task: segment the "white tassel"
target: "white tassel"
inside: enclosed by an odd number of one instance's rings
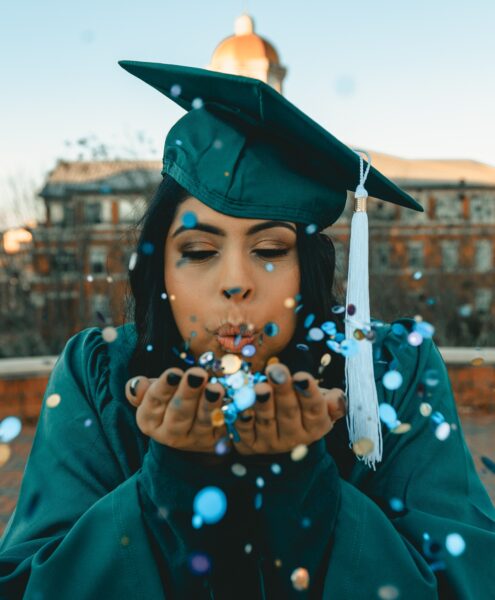
[[[363,456],[364,463],[376,470],[375,463],[382,460],[382,439],[377,392],[374,376],[372,343],[366,339],[359,341],[359,352],[346,357],[345,371],[346,377],[346,393],[348,400],[347,423],[351,445],[359,441],[361,445],[372,444],[371,450]],[[364,185],[371,163],[369,155],[365,152],[368,159],[367,172],[363,176],[363,160],[360,154],[360,181],[355,193],[355,205],[351,225],[349,261],[346,303],[346,308],[353,304],[356,313],[347,316],[345,329],[346,339],[355,339],[354,333],[357,329],[370,328],[369,268],[369,241],[368,218],[366,210],[367,192]]]

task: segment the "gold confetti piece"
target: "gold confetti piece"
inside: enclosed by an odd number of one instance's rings
[[[306,445],[302,444],[295,446],[291,452],[291,459],[294,461],[299,461],[303,459],[307,454],[308,453],[308,449]]]
[[[309,586],[309,574],[306,568],[297,568],[292,572],[291,577],[291,581],[294,588],[299,591],[306,590]]]
[[[282,561],[279,559],[275,559],[274,563],[275,567],[280,568],[282,565]]]
[[[211,416],[211,422],[213,427],[220,427],[224,425],[225,421],[224,415],[223,411],[219,408],[216,408],[212,411]]]
[[[272,364],[276,364],[280,362],[278,358],[279,357],[274,356],[272,357],[270,357],[267,362],[267,366]]]
[[[373,441],[368,438],[363,437],[356,441],[353,445],[353,449],[354,453],[358,456],[363,456],[368,454],[373,451],[374,446]]]
[[[106,342],[110,343],[114,342],[117,338],[118,334],[117,330],[113,327],[111,326],[107,326],[109,327],[105,327],[102,331],[102,337]]]
[[[130,542],[129,536],[123,535],[120,541],[121,545],[126,546],[128,546]]]
[[[1,467],[6,464],[9,459],[11,455],[11,449],[9,445],[5,444],[0,444],[0,467]]]
[[[296,303],[294,299],[295,298],[289,297],[284,300],[284,307],[290,309],[294,307]]]
[[[393,429],[391,429],[391,433],[396,434],[402,434],[407,432],[411,430],[411,425],[408,423],[400,423],[398,426]]]
[[[61,396],[59,394],[55,393],[49,396],[46,401],[46,405],[51,408],[57,407],[61,400]]]
[[[175,301],[176,297],[175,294],[170,294],[169,296],[169,300],[171,301]]]
[[[429,403],[423,402],[422,404],[421,402],[419,409],[422,416],[427,417],[432,413],[432,407]]]
[[[330,364],[331,360],[331,355],[327,353],[322,356],[321,361],[320,361],[322,366],[327,366]]]
[[[180,356],[181,359],[185,359],[187,356],[188,355],[184,352],[181,352],[179,356]]]
[[[246,475],[247,471],[246,467],[243,465],[239,463],[235,463],[231,465],[231,470],[233,474],[239,477],[242,477]]]
[[[231,174],[227,171],[225,171],[224,174],[225,177],[227,177]]]
[[[366,337],[362,330],[358,329],[356,330],[355,330],[353,334],[354,338],[358,340],[358,341],[362,341]]]
[[[484,364],[484,359],[481,357],[477,357],[471,360],[471,365],[474,366],[480,366]]]
[[[240,369],[242,365],[242,361],[240,357],[234,354],[225,354],[221,359],[220,363],[224,373],[227,374],[231,374],[236,373]]]
[[[383,585],[378,590],[378,597],[382,600],[396,600],[399,596],[399,590],[395,586],[391,585]]]

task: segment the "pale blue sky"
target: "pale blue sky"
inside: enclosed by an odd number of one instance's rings
[[[152,0],[86,0],[82,2],[24,0],[3,5],[0,26],[1,84],[0,167],[0,216],[9,200],[8,178],[34,178],[38,183],[59,158],[72,156],[63,142],[94,134],[108,145],[121,146],[140,129],[151,139],[159,157],[167,130],[183,113],[182,109],[117,66],[118,59],[145,60],[205,67],[219,41],[233,33],[234,18],[246,10],[254,17],[257,32],[274,44],[289,71],[285,81],[284,95],[345,143],[411,158],[468,158],[495,165],[495,38],[493,31],[495,4],[492,0],[410,0],[357,0],[350,2],[327,0],[225,0],[176,2]]]

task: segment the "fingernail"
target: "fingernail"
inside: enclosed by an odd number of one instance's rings
[[[132,395],[132,396],[136,397],[137,393],[137,387],[140,379],[139,377],[135,377],[131,382],[129,388],[130,392]]]
[[[172,386],[177,386],[181,379],[181,376],[173,372],[171,372],[167,374],[167,378],[166,379],[168,384]]]
[[[307,379],[303,379],[301,380],[294,380],[293,383],[294,387],[301,390],[307,390],[309,386],[309,380]]]
[[[204,377],[192,374],[188,374],[188,383],[190,387],[194,388],[198,388],[203,383],[204,379]]]
[[[220,396],[220,392],[209,389],[210,388],[205,388],[205,396],[207,400],[208,401],[213,403],[213,402],[217,401]]]
[[[240,420],[244,422],[247,422],[253,419],[253,416],[248,414],[249,415],[240,414],[239,417]]]
[[[271,381],[276,384],[282,384],[286,381],[287,377],[285,371],[279,368],[275,367],[268,372],[268,376]]]
[[[256,401],[262,403],[266,402],[269,398],[270,396],[270,392],[265,392],[267,393],[257,394],[256,395]]]

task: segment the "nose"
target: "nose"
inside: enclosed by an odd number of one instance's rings
[[[239,301],[244,300],[250,296],[251,292],[251,288],[245,288],[240,286],[236,286],[223,290],[223,294],[228,300],[233,299],[233,301]]]

